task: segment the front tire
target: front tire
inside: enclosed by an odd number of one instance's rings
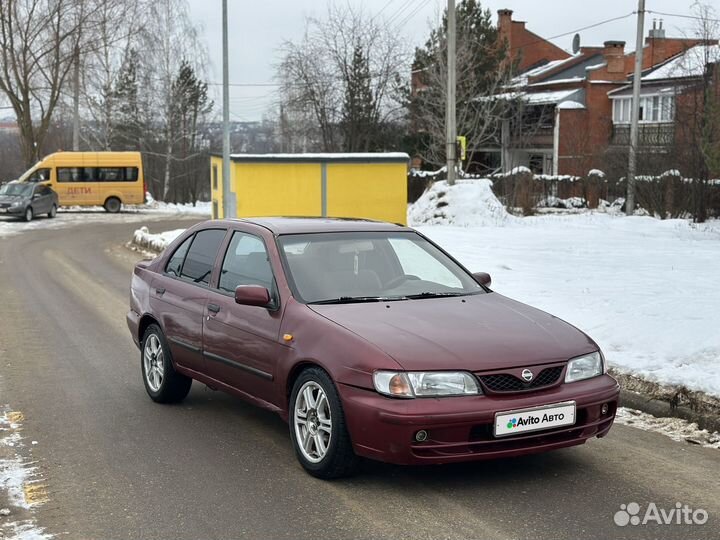
[[[322,479],[333,479],[352,475],[358,469],[359,461],[353,450],[351,440],[346,426],[342,404],[334,384],[327,373],[320,368],[312,367],[303,371],[294,383],[290,401],[289,421],[291,438],[297,458],[303,467],[309,474]]]
[[[107,213],[116,213],[120,212],[122,206],[121,202],[118,198],[114,197],[109,197],[105,202],[103,206]]]
[[[32,207],[28,207],[25,212],[24,216],[24,220],[27,222],[31,222],[32,221],[34,217],[34,213]]]
[[[57,206],[53,204],[50,211],[48,213],[48,217],[51,218],[51,219],[56,217],[57,213]]]
[[[159,403],[177,403],[183,401],[189,392],[192,384],[192,379],[176,372],[173,366],[171,351],[161,329],[155,324],[151,324],[147,329],[143,337],[141,351],[141,368],[144,385],[150,398]]]

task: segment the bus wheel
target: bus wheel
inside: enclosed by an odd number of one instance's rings
[[[118,213],[121,208],[121,203],[119,199],[115,197],[111,197],[106,200],[104,204],[104,208],[107,212],[112,213]]]

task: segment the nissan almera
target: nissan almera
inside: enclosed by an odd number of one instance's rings
[[[195,380],[278,413],[289,425],[289,436],[300,464],[311,474],[325,479],[351,474],[362,457],[398,464],[434,464],[523,455],[577,445],[607,434],[614,420],[619,394],[618,383],[606,373],[605,359],[595,341],[565,321],[492,291],[488,274],[470,272],[437,245],[412,228],[372,221],[311,218],[261,218],[204,222],[189,229],[154,260],[139,262],[134,271],[127,323],[140,352],[141,373],[148,395],[158,403],[183,401]]]

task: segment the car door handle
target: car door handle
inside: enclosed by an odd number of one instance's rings
[[[166,291],[166,289],[164,288],[157,288],[156,291],[157,295],[162,296]]]
[[[220,306],[211,303],[207,305],[207,307],[208,311],[216,314],[217,313],[220,311]]]

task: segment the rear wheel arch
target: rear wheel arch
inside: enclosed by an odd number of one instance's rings
[[[164,332],[161,324],[156,318],[148,314],[144,314],[141,318],[138,325],[138,343],[142,342],[144,336],[147,329],[150,325],[155,324]]]

